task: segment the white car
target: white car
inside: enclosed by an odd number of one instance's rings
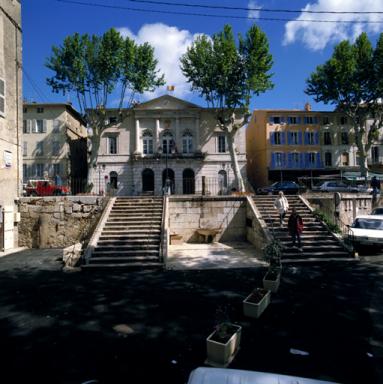
[[[368,247],[372,247],[376,248],[383,249],[383,215],[361,215],[356,217],[350,228],[349,237],[349,241],[353,244],[355,251],[363,251],[364,248]]]
[[[373,189],[363,185],[350,185],[340,181],[327,181],[325,182],[315,189],[320,191],[323,192],[333,192],[364,193],[371,193]]]

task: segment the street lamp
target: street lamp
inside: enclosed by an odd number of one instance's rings
[[[106,166],[104,165],[106,164],[94,164],[93,167],[96,172],[98,169],[99,179],[99,185],[98,192],[100,196],[101,194],[101,171],[105,171]]]

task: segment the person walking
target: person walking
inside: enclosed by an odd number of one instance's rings
[[[280,191],[278,196],[274,202],[274,207],[278,210],[279,216],[280,226],[284,225],[283,224],[283,221],[289,208],[289,204],[287,199],[282,191]]]
[[[298,242],[298,247],[300,252],[302,252],[301,235],[303,231],[303,221],[301,216],[297,213],[295,208],[293,208],[290,216],[288,220],[288,230],[291,236],[292,240],[292,244],[293,248]]]

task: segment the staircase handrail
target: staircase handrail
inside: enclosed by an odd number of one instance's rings
[[[97,244],[101,234],[104,226],[108,218],[116,199],[116,197],[112,198],[110,198],[105,208],[91,237],[87,247],[85,251],[84,256],[85,264],[88,264],[92,254]]]
[[[168,208],[169,200],[169,196],[164,194],[163,199],[163,207],[161,223],[161,228],[160,249],[160,258],[162,262],[166,262],[168,253],[169,235]]]

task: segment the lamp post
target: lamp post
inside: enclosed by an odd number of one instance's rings
[[[105,171],[105,164],[94,164],[93,167],[96,172],[98,170],[99,179],[98,182],[99,186],[98,190],[98,194],[101,195],[101,171]]]

